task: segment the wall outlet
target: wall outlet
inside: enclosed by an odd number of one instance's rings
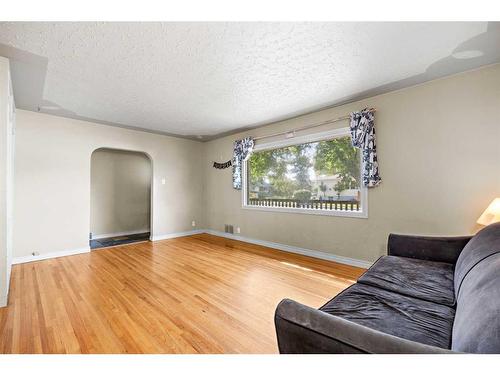
[[[236,229],[236,233],[239,234],[241,233],[241,231],[240,227],[237,227]]]
[[[161,179],[161,184],[164,185],[166,184],[166,179],[164,178]]]
[[[33,251],[35,252],[32,252],[32,256],[37,256],[41,254],[37,251]]]
[[[193,219],[191,226],[192,224],[192,227],[195,227],[196,225],[196,223]]]

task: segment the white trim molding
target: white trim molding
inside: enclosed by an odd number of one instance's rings
[[[0,298],[0,308],[5,307],[7,306],[8,302],[8,295],[1,295]]]
[[[301,208],[267,207],[257,206],[248,204],[248,174],[247,159],[242,162],[242,188],[241,192],[242,200],[242,208],[250,210],[306,214],[343,217],[360,218],[364,219],[368,218],[368,188],[362,185],[360,189],[361,207],[361,211],[335,210]],[[307,143],[329,140],[350,135],[349,128],[345,127],[296,137],[288,138],[280,140],[256,145],[252,151],[256,152],[270,149],[281,148],[293,145]],[[363,167],[362,158],[360,156],[360,171]]]
[[[61,257],[80,254],[86,253],[90,253],[90,246],[77,249],[60,251],[37,255],[18,257],[12,259],[12,264],[19,264],[48,259]]]
[[[194,230],[182,232],[177,232],[168,234],[151,236],[151,241],[158,241],[175,238],[180,237],[188,236],[198,234],[205,233],[206,231],[207,230],[200,229],[198,230]]]
[[[251,238],[248,237],[211,230],[198,229],[184,232],[178,232],[162,235],[152,236],[151,240],[152,242],[204,233],[235,240],[262,246],[287,252],[344,264],[364,268],[369,268],[373,262],[337,255],[309,249],[273,242]],[[90,253],[90,246],[78,249],[48,253],[35,256],[31,256],[17,257],[13,259],[12,264],[18,264],[79,254]],[[0,307],[2,301],[8,297],[0,296]]]
[[[373,263],[373,262],[346,257],[309,249],[273,242],[246,237],[212,230],[205,230],[205,233],[226,238],[240,241],[263,246],[283,251],[302,255],[325,260],[363,268],[369,268]]]
[[[13,258],[12,264],[18,264],[25,263],[42,260],[55,258],[80,254],[89,253],[91,250],[89,246],[82,248],[49,253],[32,256],[25,256]],[[173,238],[188,236],[196,234],[204,233],[206,230],[191,230],[193,231],[179,232],[162,235],[152,236],[150,241],[158,241]]]
[[[109,233],[104,234],[92,235],[92,240],[115,237],[122,236],[146,233],[150,232],[150,229],[142,229],[144,230],[139,230],[123,232]]]

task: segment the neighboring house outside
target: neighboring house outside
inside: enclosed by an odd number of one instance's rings
[[[311,182],[312,191],[311,200],[340,200],[344,201],[359,200],[359,189],[351,189],[343,190],[339,196],[335,188],[338,181],[338,176],[327,175],[321,175]],[[249,199],[262,199],[269,198],[271,194],[271,184],[267,182],[261,182],[261,183],[250,185],[248,195]],[[322,183],[326,186],[326,191],[321,191],[320,187]]]
[[[249,195],[248,195],[250,199],[255,199],[268,197],[270,192],[270,184],[265,182],[255,184],[250,187]]]
[[[312,199],[339,200],[359,200],[359,189],[348,189],[341,191],[339,196],[337,191],[335,191],[335,186],[339,180],[338,175],[319,175],[312,183]],[[321,189],[321,185],[326,186],[326,190],[323,192]]]

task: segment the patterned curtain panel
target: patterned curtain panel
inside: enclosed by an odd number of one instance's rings
[[[376,149],[376,142],[374,122],[374,111],[370,109],[365,109],[358,112],[352,112],[350,115],[350,131],[353,146],[362,149],[363,168],[362,173],[363,184],[367,187],[376,187],[381,181],[378,165]]]
[[[242,186],[242,164],[245,159],[250,155],[253,149],[254,145],[254,140],[249,137],[234,142],[233,161],[232,165],[233,169],[233,188],[241,190]]]

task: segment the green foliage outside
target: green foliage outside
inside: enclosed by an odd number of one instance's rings
[[[323,194],[323,196],[325,196],[327,189],[327,185],[322,181],[320,184],[319,189]]]
[[[354,189],[358,187],[360,178],[358,150],[352,147],[349,136],[331,140],[291,146],[284,148],[254,152],[248,162],[250,193],[255,198],[274,198],[310,200],[313,192],[325,197],[327,188],[323,181],[319,186],[314,188],[310,176],[319,175],[335,176],[339,179],[334,188],[337,194],[346,189]]]
[[[293,199],[299,200],[301,202],[305,202],[310,200],[312,195],[310,190],[305,189],[301,189],[294,192],[293,197]]]
[[[360,172],[359,149],[353,147],[349,137],[343,137],[328,141],[319,142],[317,146],[317,152],[314,165],[316,172],[320,174],[336,174],[340,176],[339,181],[335,186],[335,190],[339,196],[340,192],[347,189],[354,189],[360,186]]]

